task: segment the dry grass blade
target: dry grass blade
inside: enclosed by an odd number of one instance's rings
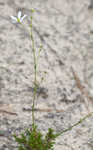
[[[0,113],[6,113],[12,115],[17,115],[17,113],[11,112],[1,109],[0,108]]]
[[[76,85],[79,90],[80,90],[81,94],[87,98],[92,104],[93,106],[93,99],[89,94],[86,88],[82,85],[80,80],[77,74],[74,70],[75,69],[71,68],[72,70],[73,75],[76,82]]]
[[[0,113],[5,113],[11,115],[17,115],[17,113],[11,111],[11,105],[9,104],[0,104]]]
[[[46,108],[48,109],[46,109],[34,108],[34,111],[45,112],[54,112],[52,111],[60,112],[64,112],[64,110],[60,110],[56,109],[55,110],[51,109]],[[23,111],[32,111],[32,108],[23,108]]]

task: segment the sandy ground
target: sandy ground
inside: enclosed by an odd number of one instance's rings
[[[17,113],[17,116],[4,112],[0,112],[0,130],[3,130],[5,134],[4,136],[0,136],[0,150],[17,150],[17,147],[14,141],[11,137],[11,134],[16,132],[17,133],[28,127],[31,127],[32,122],[31,115],[31,111],[25,111],[24,108],[31,108],[32,103],[33,85],[33,56],[31,47],[31,43],[29,35],[26,31],[29,30],[30,16],[30,9],[35,7],[36,11],[34,15],[33,25],[37,51],[41,42],[43,45],[43,50],[40,57],[39,64],[38,81],[40,82],[41,77],[43,76],[43,72],[46,71],[45,81],[39,85],[38,94],[38,98],[36,107],[45,111],[36,111],[36,121],[38,128],[45,132],[46,132],[49,127],[52,127],[57,132],[59,132],[75,123],[81,118],[93,110],[92,102],[90,102],[86,92],[89,96],[93,97],[93,5],[93,1],[85,0],[0,0],[0,110],[2,109],[6,111]],[[59,137],[56,142],[54,150],[93,150],[93,117],[90,117],[80,125],[74,128],[70,131]],[[16,16],[19,10],[22,10],[23,14],[27,14],[28,16],[24,23],[27,27],[27,30],[23,30],[21,26],[11,24],[10,16],[12,15]],[[75,79],[72,69],[73,68],[76,74],[80,79],[81,85],[83,85],[88,92],[80,91],[80,86]],[[51,110],[49,113],[47,109]]]

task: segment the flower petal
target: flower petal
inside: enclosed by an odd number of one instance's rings
[[[19,11],[18,14],[18,19],[21,19],[21,11]]]
[[[27,16],[26,14],[20,19],[21,23]]]
[[[12,20],[12,23],[17,23],[17,18],[13,16],[10,16]]]
[[[17,18],[13,16],[10,16],[12,20],[18,21],[17,20]]]

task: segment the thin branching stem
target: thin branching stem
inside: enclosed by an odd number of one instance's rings
[[[32,122],[34,128],[35,123],[34,110],[36,97],[37,89],[37,62],[36,55],[36,51],[34,43],[35,43],[34,40],[33,34],[32,21],[33,17],[31,15],[31,24],[30,25],[31,31],[30,35],[32,44],[32,48],[34,61],[34,89],[33,98],[32,111]]]
[[[90,113],[84,117],[82,118],[77,122],[73,125],[66,129],[65,129],[61,132],[56,135],[58,136],[62,135],[62,134],[67,132],[68,131],[72,130],[74,127],[80,124],[85,120],[91,116],[93,115],[93,112]]]

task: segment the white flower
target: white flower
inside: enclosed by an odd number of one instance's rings
[[[12,22],[12,23],[16,24],[17,23],[22,23],[22,22],[25,18],[26,17],[27,17],[26,13],[23,17],[21,11],[20,12],[19,10],[18,15],[17,17],[11,16]]]

